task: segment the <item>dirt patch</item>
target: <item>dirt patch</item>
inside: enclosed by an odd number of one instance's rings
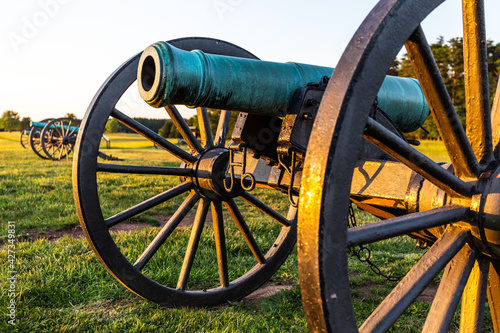
[[[45,239],[50,241],[54,241],[62,237],[67,236],[78,239],[84,238],[84,234],[80,226],[64,228],[56,231],[52,230],[45,231],[41,231],[34,229],[29,230],[24,239],[30,240]],[[141,230],[145,228],[157,227],[147,223],[128,223],[124,222],[118,224],[110,229],[111,234],[112,233]],[[188,227],[193,225],[195,218],[195,214],[190,212],[181,222],[178,226],[183,227]],[[152,217],[157,220],[160,224],[157,228],[161,228],[168,222],[172,215],[157,214]],[[211,212],[209,211],[207,215],[206,223],[211,223]]]
[[[30,240],[45,239],[50,241],[54,241],[62,237],[67,236],[78,239],[84,237],[84,234],[80,226],[75,226],[62,229],[55,231],[51,230],[45,231],[41,231],[34,229],[29,230],[24,238]],[[111,233],[141,230],[145,228],[156,227],[146,223],[128,223],[124,222],[118,224],[110,229]],[[180,223],[178,227],[188,227],[193,225],[195,218],[195,213],[190,212]],[[168,222],[172,215],[157,214],[152,216],[156,220],[161,224],[156,228],[161,228]],[[210,225],[212,222],[211,211],[209,209],[205,223]],[[224,216],[226,221],[230,216]]]
[[[192,226],[195,220],[196,214],[190,212],[189,214],[185,216],[181,222],[180,221],[179,227],[188,227]],[[161,226],[165,225],[171,217],[166,215],[157,214],[152,216],[154,218],[161,223]],[[205,225],[211,225],[212,223],[212,214],[211,209],[209,209],[205,220]],[[224,214],[223,217],[224,217],[224,221],[228,221],[232,218],[227,214]]]
[[[85,237],[83,231],[79,225],[78,226],[66,228],[55,231],[47,231],[29,230],[24,238],[31,240],[45,239],[50,241],[54,241],[62,237],[66,236],[71,237],[76,239],[80,239]],[[145,228],[149,228],[153,226],[147,223],[121,223],[113,227],[110,230],[111,233],[116,233],[121,232],[141,230]]]
[[[290,290],[294,287],[291,285],[271,285],[258,289],[252,293],[247,296],[243,298],[243,301],[250,302],[255,302],[259,301],[264,298],[269,297],[277,293],[282,290]]]
[[[179,226],[182,227],[192,226],[194,222],[195,218],[195,214],[188,214],[188,215],[184,217],[182,221],[180,222]],[[157,214],[152,217],[156,219],[156,220],[160,222],[160,227],[164,226],[168,221],[171,217],[172,216]],[[207,220],[210,215],[209,211],[207,215]]]
[[[425,288],[417,298],[416,301],[423,302],[427,302],[432,303],[436,294],[438,287],[437,285],[430,285]],[[356,287],[356,290],[358,290],[363,298],[369,298],[373,297],[371,290],[370,291],[371,287],[370,285],[366,285],[362,287]]]
[[[78,239],[83,238],[84,236],[83,232],[80,226],[65,228],[60,230],[54,231],[47,231],[29,230],[26,234],[26,239],[34,241],[40,239],[45,239],[50,241],[54,241],[64,236],[67,236]]]
[[[110,233],[114,233],[126,231],[132,231],[141,230],[145,228],[149,228],[153,227],[153,226],[147,223],[120,223],[110,229]]]
[[[428,286],[427,288],[423,290],[421,294],[417,297],[416,301],[432,303],[436,294],[438,287],[439,286]]]

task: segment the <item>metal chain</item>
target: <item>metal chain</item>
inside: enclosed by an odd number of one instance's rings
[[[398,281],[402,279],[405,275],[390,275],[384,274],[378,266],[371,261],[371,254],[372,256],[371,250],[367,247],[362,245],[355,247],[349,247],[350,252],[356,256],[360,262],[364,262],[368,264],[369,268],[376,274],[383,277],[389,281]],[[354,209],[352,203],[350,203],[349,208],[349,227],[356,227],[357,225]]]

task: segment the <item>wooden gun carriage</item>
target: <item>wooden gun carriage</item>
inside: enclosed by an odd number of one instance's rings
[[[273,276],[298,240],[299,268],[303,301],[310,331],[352,332],[358,330],[351,300],[347,255],[349,247],[369,244],[406,234],[431,247],[358,329],[364,332],[386,332],[423,290],[444,269],[444,274],[422,331],[446,331],[462,298],[461,330],[480,331],[487,299],[496,332],[500,326],[500,291],[499,178],[500,102],[497,97],[490,110],[482,1],[463,0],[466,63],[467,127],[462,127],[419,23],[443,1],[435,0],[381,0],[355,34],[335,69],[293,63],[279,64],[260,61],[253,54],[227,42],[205,38],[185,38],[156,43],[123,64],[105,82],[90,105],[78,135],[74,163],[74,195],[80,221],[93,250],[111,274],[126,287],[146,299],[167,306],[208,306],[243,298]],[[99,142],[109,117],[116,119],[165,150],[167,155],[179,160],[176,165],[131,165],[97,162]],[[177,182],[133,206],[116,212],[109,209],[104,189],[99,188],[99,176],[121,174],[162,177]],[[121,97],[134,83],[145,101],[154,107],[163,107],[189,147],[186,152],[116,108]],[[156,233],[146,238],[142,253],[122,252],[120,240],[110,232],[113,226],[147,212],[162,203],[175,208],[165,225]],[[415,149],[402,133],[418,128],[430,112],[434,118],[452,163],[437,163]],[[402,46],[406,46],[418,80],[386,77],[387,72]],[[196,140],[175,104],[195,107],[202,140]],[[381,219],[377,222],[348,228],[351,204]],[[258,210],[275,226],[272,242],[264,242],[259,227],[250,223]],[[190,231],[178,253],[163,251],[165,244],[176,240],[178,229],[188,226]],[[237,232],[252,260],[241,259],[227,236]],[[207,243],[214,249],[213,267],[196,267]],[[229,143],[225,144],[231,112],[240,112]],[[210,129],[209,109],[220,109],[217,129]],[[275,206],[271,192],[285,196],[287,209]],[[193,221],[185,224],[189,212],[197,205]],[[235,266],[246,263],[243,272]]]

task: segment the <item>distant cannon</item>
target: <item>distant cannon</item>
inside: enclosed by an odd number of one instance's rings
[[[23,148],[27,149],[29,145],[29,139],[30,131],[30,127],[29,127],[22,130],[20,136],[20,143]]]
[[[72,155],[80,123],[78,120],[67,118],[59,118],[48,121],[50,122],[31,122],[30,143],[33,150],[39,157],[54,160],[69,159]]]
[[[23,129],[20,134],[20,143],[22,147],[26,149],[31,146],[30,136],[31,132],[33,129],[31,125],[30,123],[30,126],[26,128]],[[51,118],[47,118],[40,121],[44,123],[45,123],[53,119]],[[34,129],[34,130],[38,131],[38,129]],[[40,134],[36,134],[37,137]],[[45,155],[44,157],[41,158],[45,158]]]
[[[31,122],[30,127],[21,132],[21,143],[24,148],[27,142],[38,157],[45,159],[50,159],[56,161],[72,158],[76,141],[77,135],[79,131],[80,121],[70,118],[58,118],[56,119],[46,119],[39,122]],[[107,155],[99,151],[99,157],[109,160],[117,160],[116,158]],[[107,143],[108,150],[109,148],[109,139],[103,135]],[[29,140],[25,140],[25,136],[29,136]]]

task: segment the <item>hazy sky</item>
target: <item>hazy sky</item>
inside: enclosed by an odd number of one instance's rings
[[[92,98],[105,79],[123,62],[156,41],[193,36],[213,37],[237,44],[264,60],[279,61],[293,61],[334,67],[354,32],[377,1],[369,0],[264,1],[260,0],[191,0],[187,1],[159,0],[128,1],[107,0],[0,0],[0,102],[0,113],[9,109],[17,111],[22,118],[28,116],[35,120],[50,117],[60,117],[69,111],[82,118]],[[461,0],[448,0],[423,24],[428,40],[433,43],[441,34],[446,39],[461,36]],[[485,0],[488,38],[500,43],[500,24],[497,17],[500,10],[500,0]],[[129,105],[137,109],[137,116],[165,118],[164,110],[143,107],[143,101],[135,101]]]

